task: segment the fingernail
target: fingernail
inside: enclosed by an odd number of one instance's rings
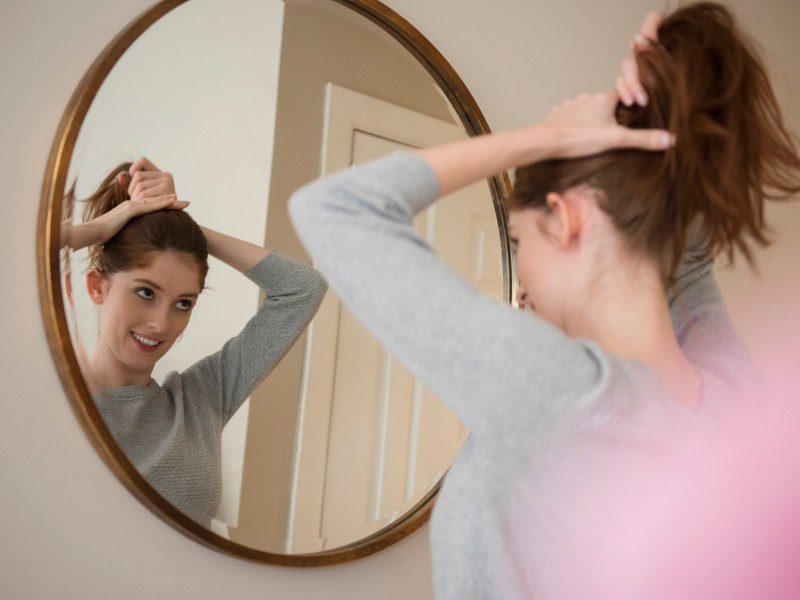
[[[629,107],[633,104],[633,100],[631,96],[626,93],[621,93],[620,95],[620,99],[625,106]]]
[[[645,47],[649,44],[649,40],[644,36],[640,33],[636,33],[634,40],[635,45],[640,48],[644,48]]]
[[[672,133],[665,132],[661,134],[659,142],[662,148],[669,148],[673,146],[675,142],[675,137]]]
[[[638,92],[636,95],[636,99],[637,103],[641,106],[646,106],[648,102],[648,97],[645,92]]]

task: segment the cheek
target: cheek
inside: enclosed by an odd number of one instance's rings
[[[185,313],[178,312],[178,313],[174,315],[171,325],[172,330],[176,338],[182,334],[183,334],[189,323],[191,315],[191,312]]]
[[[530,257],[530,252],[518,251],[517,256],[517,271],[520,284],[529,295],[535,292],[539,277],[537,273],[537,268],[536,261]]]

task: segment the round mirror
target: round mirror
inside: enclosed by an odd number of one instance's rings
[[[87,197],[116,164],[143,155],[174,175],[179,196],[193,202],[188,210],[198,222],[307,262],[287,218],[286,203],[293,190],[320,176],[398,149],[425,146],[488,132],[484,119],[458,76],[427,40],[398,15],[374,0],[239,0],[223,3],[206,0],[168,0],[155,5],[116,37],[93,64],[75,91],[56,136],[45,178],[38,239],[42,307],[54,358],[74,409],[96,448],[123,483],[160,517],[184,533],[219,550],[254,560],[298,566],[338,563],[369,554],[405,536],[426,521],[440,482],[468,432],[438,401],[367,334],[330,291],[309,328],[226,426],[223,435],[223,500],[212,524],[198,524],[166,501],[135,469],[106,427],[80,372],[78,356],[91,354],[97,330],[95,309],[84,293],[85,254],[60,251],[59,226],[62,218],[80,219],[80,205],[64,201],[73,185],[76,199]],[[440,255],[466,278],[500,301],[510,301],[513,276],[501,202],[508,189],[507,177],[498,177],[459,193],[417,217],[417,225]],[[221,263],[211,262],[208,280],[183,339],[157,364],[156,381],[215,351],[249,319],[260,301],[257,288]],[[68,270],[71,290],[63,285]]]

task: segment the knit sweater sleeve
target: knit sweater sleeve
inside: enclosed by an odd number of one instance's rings
[[[192,386],[193,396],[203,395],[226,423],[255,388],[275,366],[310,322],[321,302],[327,288],[326,283],[315,269],[273,250],[245,275],[260,287],[265,297],[258,311],[247,323],[241,332],[226,342],[219,351],[197,362],[181,374],[184,386]]]
[[[306,186],[294,194],[290,202],[291,218],[314,263],[362,324],[475,432],[492,428],[497,435],[530,435],[533,428],[550,428],[554,421],[582,412],[602,395],[599,391],[608,382],[609,357],[595,344],[570,338],[540,318],[513,309],[482,294],[442,262],[412,226],[412,216],[434,202],[439,194],[437,178],[426,161],[411,152],[397,152],[381,159],[339,173]],[[528,408],[524,411],[515,410],[523,400]]]
[[[764,383],[760,378],[748,350],[735,329],[714,274],[714,258],[707,251],[699,221],[692,227],[688,246],[670,293],[670,307],[675,331],[682,349],[692,363],[702,371],[707,383],[712,377],[715,385],[725,389],[727,397],[743,399],[763,397]]]

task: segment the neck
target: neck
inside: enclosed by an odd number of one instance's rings
[[[582,303],[572,311],[566,328],[568,335],[594,340],[606,350],[620,357],[645,363],[659,376],[666,387],[677,397],[691,406],[698,407],[701,399],[700,376],[682,352],[675,335],[665,293],[657,268],[643,261],[633,265],[617,265],[610,275],[596,278],[593,285],[580,297],[592,299],[590,303]]]
[[[93,393],[102,388],[114,388],[138,385],[146,386],[150,383],[153,371],[134,371],[118,363],[115,358],[99,350],[98,344],[88,364],[88,386]]]

